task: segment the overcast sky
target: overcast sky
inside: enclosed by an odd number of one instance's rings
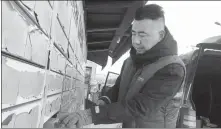
[[[168,28],[178,43],[178,53],[181,54],[185,53],[191,50],[190,47],[191,45],[195,45],[201,41],[208,37],[219,35],[221,35],[221,26],[216,25],[213,23],[217,21],[221,23],[221,1],[148,1],[147,5],[148,4],[150,4],[154,3],[159,5],[162,6],[165,12],[166,24]],[[111,65],[111,61],[112,63],[110,56],[108,59],[107,65],[104,70],[101,71],[101,67],[99,65],[97,68],[97,74],[107,74],[108,71],[112,71],[118,73],[120,73],[123,61],[129,56],[128,52],[122,56],[112,67]]]

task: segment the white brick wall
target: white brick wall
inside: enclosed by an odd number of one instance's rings
[[[13,128],[20,127],[43,127],[44,123],[60,110],[67,112],[74,111],[83,107],[84,101],[84,76],[87,50],[86,45],[84,20],[84,16],[82,5],[82,1],[31,1],[13,2],[3,1],[2,4],[2,94],[2,123],[3,127],[9,127]],[[33,15],[37,13],[37,17]]]

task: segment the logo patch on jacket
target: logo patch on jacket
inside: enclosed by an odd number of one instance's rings
[[[145,81],[144,80],[144,78],[140,77],[139,76],[137,80],[141,82]]]

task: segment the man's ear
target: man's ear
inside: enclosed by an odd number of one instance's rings
[[[161,30],[159,33],[160,39],[160,41],[164,38],[165,34],[165,30]]]

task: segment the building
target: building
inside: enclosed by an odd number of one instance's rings
[[[87,53],[85,33],[84,15],[82,1],[3,1],[2,4],[2,82],[2,127],[19,128],[19,127],[26,128],[34,128],[43,127],[44,123],[59,111],[71,112],[84,107],[84,84]]]

